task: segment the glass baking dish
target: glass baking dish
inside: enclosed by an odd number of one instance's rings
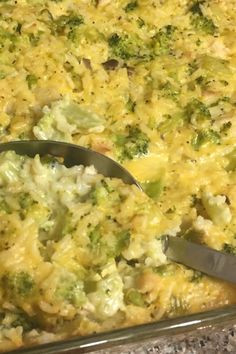
[[[175,335],[188,333],[196,330],[201,331],[203,329],[205,334],[206,330],[211,331],[218,329],[224,328],[229,325],[236,324],[236,305],[229,306],[213,310],[167,320],[160,321],[126,328],[119,329],[108,332],[88,336],[76,337],[67,340],[29,347],[7,352],[9,354],[56,354],[65,353],[69,354],[86,353],[106,349],[106,353],[115,353],[115,347],[139,343],[141,340],[143,344],[146,340],[150,341],[167,338],[172,339]]]

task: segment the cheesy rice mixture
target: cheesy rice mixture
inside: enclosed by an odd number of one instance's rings
[[[86,335],[110,329],[173,317],[235,303],[236,290],[234,286],[209,277],[167,260],[161,250],[161,235],[175,235],[236,255],[236,1],[230,0],[0,0],[0,142],[30,139],[66,141],[91,148],[117,160],[133,174],[142,184],[146,194],[115,179],[104,178],[91,167],[75,167],[68,169],[52,158],[21,158],[12,152],[0,153],[0,352],[26,345],[43,343],[76,335]]]

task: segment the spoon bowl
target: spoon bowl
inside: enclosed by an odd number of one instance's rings
[[[0,152],[7,151],[14,151],[20,155],[26,155],[33,158],[37,154],[41,156],[50,155],[64,158],[63,164],[67,167],[71,167],[77,165],[81,165],[88,166],[93,165],[97,171],[106,177],[119,178],[126,184],[134,184],[141,189],[141,187],[135,178],[124,168],[118,163],[108,157],[90,149],[69,143],[47,140],[29,140],[25,141],[14,141],[0,144]]]

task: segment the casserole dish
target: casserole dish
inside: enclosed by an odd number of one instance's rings
[[[188,329],[200,318],[203,325],[209,323],[209,319],[232,319],[234,309],[224,307],[235,304],[235,287],[167,261],[161,253],[158,240],[161,235],[179,236],[228,253],[236,254],[236,134],[236,91],[235,2],[219,0],[203,1],[158,0],[152,1],[102,0],[98,1],[56,0],[19,1],[5,0],[0,3],[0,142],[34,139],[65,141],[91,148],[120,162],[141,184],[150,199],[142,203],[137,215],[133,215],[132,203],[122,203],[123,199],[105,185],[99,185],[99,191],[89,204],[108,213],[109,208],[103,209],[107,195],[113,194],[112,202],[120,200],[119,208],[126,208],[122,215],[130,219],[123,237],[122,247],[112,261],[119,285],[119,301],[116,314],[121,322],[120,326],[110,314],[89,315],[89,326],[83,317],[87,310],[71,293],[63,296],[59,291],[59,300],[52,297],[57,293],[55,277],[48,278],[41,290],[24,271],[33,264],[31,253],[24,251],[24,257],[18,259],[14,247],[16,235],[24,247],[30,243],[30,238],[24,243],[23,234],[12,232],[13,243],[1,245],[0,279],[0,345],[5,340],[15,342],[13,334],[17,333],[16,347],[26,344],[29,328],[14,318],[22,311],[30,321],[36,317],[40,322],[46,318],[47,325],[42,329],[52,331],[51,341],[57,331],[57,319],[60,326],[71,319],[65,309],[69,309],[72,317],[78,315],[84,326],[75,333],[67,329],[67,334],[86,335],[124,326],[131,327],[134,333],[141,334],[154,326],[158,334],[167,326],[170,332],[175,320],[133,328],[146,322],[189,315],[189,319],[176,320],[180,328]],[[38,199],[37,192],[42,189],[48,194],[55,190],[53,184],[37,175],[38,170],[44,171],[41,162],[37,160],[32,163],[32,175],[37,177],[30,191],[37,200],[23,196],[16,204],[8,184],[8,196],[1,195],[0,216],[7,225],[12,218],[12,208],[17,210],[20,226],[33,210],[37,214]],[[60,251],[53,259],[55,268],[71,266],[76,248],[71,246],[75,240],[78,228],[67,228],[64,245],[61,236],[49,241],[44,227],[42,241],[35,236],[39,262],[44,261],[48,273],[42,273],[46,279],[52,266],[50,262],[56,248]],[[95,247],[83,257],[76,259],[80,266],[82,261],[89,268],[88,258],[93,263],[96,248],[104,236],[108,242],[115,239],[122,227],[116,217],[107,214],[106,223],[94,223],[94,230],[84,235],[87,246],[94,241]],[[15,157],[1,155],[1,193],[10,179],[9,170],[26,187],[23,176],[29,177],[30,168],[21,170],[21,162],[15,171]],[[97,302],[96,291],[85,287],[87,270],[74,286],[90,302],[89,312]],[[106,274],[98,267],[94,285],[100,287]],[[130,332],[122,329],[110,335],[115,338],[125,335],[130,338]],[[66,190],[57,185],[60,195],[67,201],[68,182]],[[84,343],[89,348],[92,339],[85,338],[76,343]],[[51,301],[63,302],[63,308],[51,306]],[[19,284],[23,281],[29,296],[28,300]],[[31,267],[32,277],[42,275],[38,270]],[[22,268],[20,278],[8,276]],[[128,271],[121,280],[117,268]],[[41,250],[47,247],[47,242],[53,244],[48,249],[50,257]],[[107,340],[105,335],[96,334],[98,341]],[[70,268],[72,280],[80,275]],[[106,233],[111,224],[116,233]],[[52,226],[51,220],[47,220],[46,230]],[[109,300],[110,288],[103,298]],[[30,337],[36,335],[34,325]],[[42,215],[49,215],[44,207]],[[152,242],[146,242],[150,236]],[[219,307],[226,310],[214,310]]]
[[[9,352],[9,354],[38,354],[42,353],[49,354],[59,354],[63,353],[74,354],[102,351],[109,353],[119,353],[133,349],[137,349],[146,344],[147,349],[154,343],[157,344],[164,341],[171,342],[179,340],[178,334],[184,334],[186,336],[195,338],[204,335],[209,335],[214,331],[217,333],[223,329],[228,330],[235,323],[236,317],[236,306],[231,306],[220,309],[198,314],[191,315],[181,318],[142,325],[86,337],[72,339],[61,342],[47,344],[38,346],[31,348],[26,348]]]

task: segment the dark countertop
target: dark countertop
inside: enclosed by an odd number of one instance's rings
[[[236,325],[227,327],[228,328],[218,329],[205,328],[189,333],[191,334],[179,335],[168,338],[161,338],[157,340],[115,348],[96,352],[98,354],[147,354],[154,354],[158,353],[163,354],[211,354],[236,353]]]

